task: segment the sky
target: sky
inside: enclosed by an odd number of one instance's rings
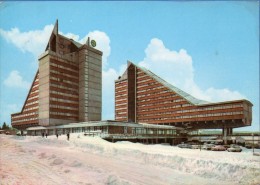
[[[74,2],[66,1],[41,1],[33,2],[29,1],[9,2],[0,1],[0,74],[1,82],[0,125],[4,122],[10,124],[10,114],[21,110],[34,77],[38,68],[38,56],[44,51],[57,18],[59,22],[59,33],[82,43],[86,42],[88,36],[96,40],[98,49],[103,50],[102,89],[102,120],[114,119],[114,80],[124,72],[128,60],[136,64],[147,68],[165,80],[197,98],[212,102],[226,101],[240,99],[246,99],[253,103],[253,119],[252,126],[238,129],[238,130],[259,131],[259,1],[189,1],[183,2],[177,1],[129,2],[107,2],[103,1],[95,2],[78,1]]]

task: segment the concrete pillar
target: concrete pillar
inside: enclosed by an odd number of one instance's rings
[[[227,136],[228,128],[223,128],[222,133],[225,146],[227,143]]]
[[[229,128],[229,132],[228,135],[232,135],[233,133],[233,128]]]

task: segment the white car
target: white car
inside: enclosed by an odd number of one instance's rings
[[[231,147],[226,150],[229,152],[241,152],[242,150],[243,149],[239,146],[234,144],[232,144],[229,146]]]

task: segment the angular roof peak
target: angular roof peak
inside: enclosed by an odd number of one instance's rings
[[[56,36],[58,33],[58,19],[57,19],[54,26],[52,33],[54,33]]]

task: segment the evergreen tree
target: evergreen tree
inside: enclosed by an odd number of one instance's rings
[[[8,129],[8,127],[4,121],[2,128],[4,130]]]

